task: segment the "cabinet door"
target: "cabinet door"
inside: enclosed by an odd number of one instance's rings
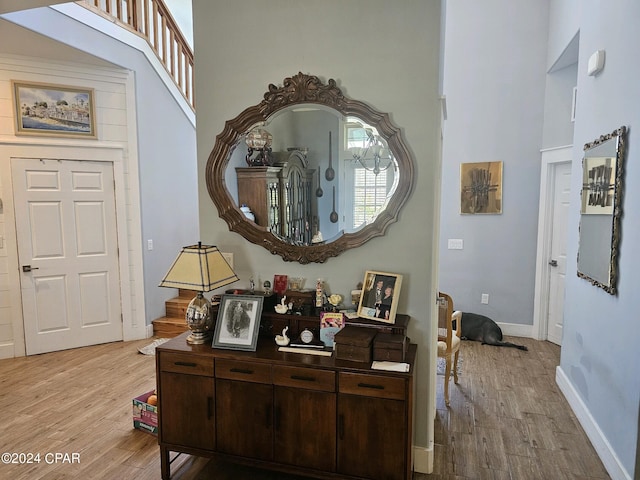
[[[275,387],[275,446],[276,458],[278,462],[325,471],[335,471],[336,465],[336,393],[313,391],[287,387]]]
[[[398,480],[406,478],[406,418],[404,401],[354,395],[338,394],[338,472],[343,474],[382,480]]]
[[[273,460],[273,389],[272,385],[224,379],[216,379],[216,388],[217,445],[220,452],[263,460]]]
[[[215,431],[214,402],[215,394],[214,379],[210,377],[169,372],[161,372],[161,390],[159,394],[160,437],[163,443],[184,446],[214,451],[215,447]]]

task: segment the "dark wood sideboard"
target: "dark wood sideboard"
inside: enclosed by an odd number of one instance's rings
[[[187,332],[159,346],[156,351],[160,454],[162,479],[170,480],[171,451],[206,457],[218,457],[253,466],[322,479],[343,479],[408,480],[412,478],[412,463],[415,344],[410,345],[407,358],[410,368],[408,373],[373,370],[368,364],[306,354],[280,352],[272,339],[260,337],[256,352],[214,349],[209,345],[190,345],[186,343]]]

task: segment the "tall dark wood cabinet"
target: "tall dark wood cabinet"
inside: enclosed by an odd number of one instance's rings
[[[416,345],[411,344],[406,358],[411,370],[406,373],[372,370],[370,364],[340,360],[330,357],[281,352],[271,339],[260,339],[256,352],[214,349],[209,345],[190,345],[186,343],[187,332],[156,348],[159,428],[162,480],[170,480],[170,452],[182,452],[201,456],[226,458],[236,462],[320,479],[367,480],[411,480],[412,466],[414,372]]]
[[[315,171],[302,166],[299,157],[292,156],[288,162],[274,166],[236,167],[238,190],[238,201],[240,205],[248,205],[254,214],[256,224],[266,228],[274,234],[296,244],[310,244],[313,234],[314,215],[318,215],[312,188]]]
[[[252,167],[236,168],[238,188],[238,201],[240,205],[248,205],[254,214],[256,224],[266,228],[275,234],[280,235],[282,227],[281,208],[281,167],[258,166]]]

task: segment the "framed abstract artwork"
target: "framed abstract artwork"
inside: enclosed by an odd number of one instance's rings
[[[502,185],[503,163],[500,161],[490,162],[462,163],[460,169],[460,197],[461,199],[460,214],[502,214]]]

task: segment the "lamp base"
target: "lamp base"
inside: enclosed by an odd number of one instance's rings
[[[193,332],[187,337],[186,342],[189,344],[203,344],[212,342],[212,337],[209,333],[197,332]]]
[[[197,296],[191,300],[186,310],[186,323],[192,333],[185,340],[190,344],[203,344],[211,341],[211,331],[212,323],[210,313],[211,303],[203,296],[202,292],[198,292]]]

